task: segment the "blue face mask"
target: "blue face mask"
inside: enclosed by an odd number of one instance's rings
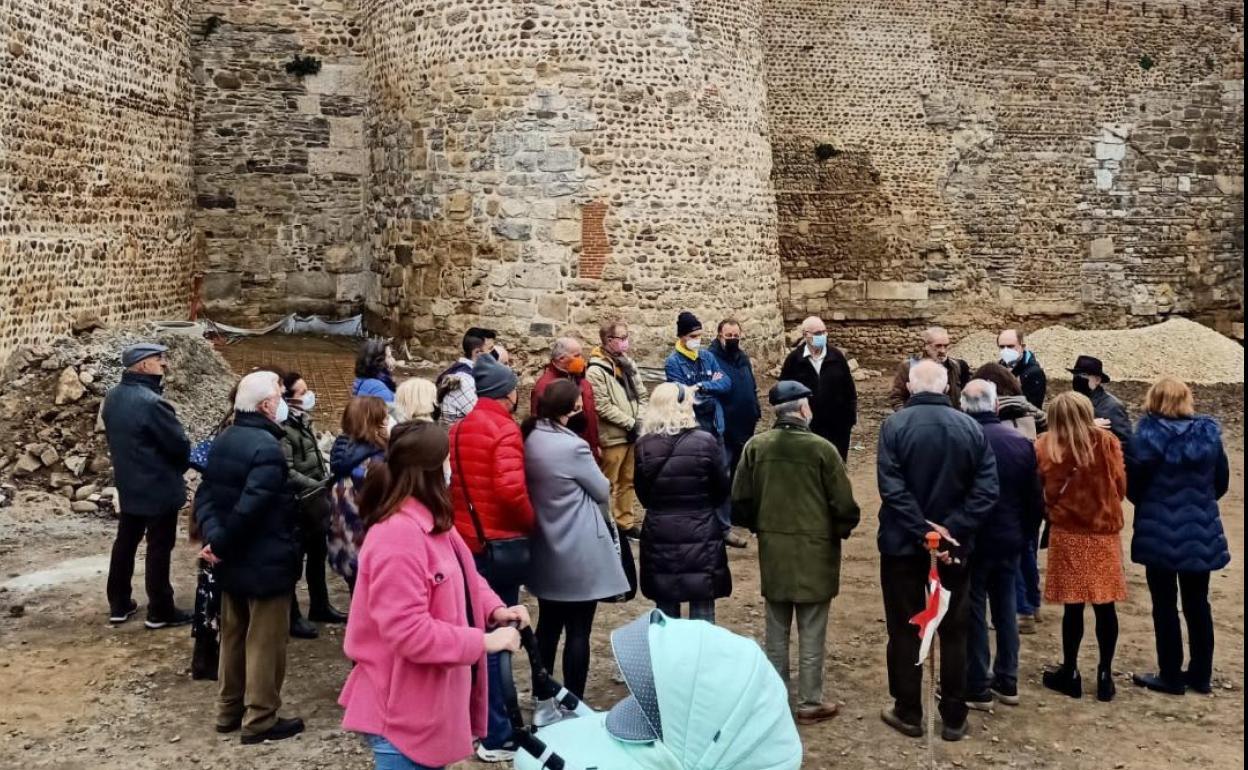
[[[826,349],[827,343],[827,334],[821,334],[812,336],[811,341],[811,345],[816,349],[821,350]]]

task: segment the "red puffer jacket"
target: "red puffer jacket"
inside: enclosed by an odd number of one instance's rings
[[[482,553],[483,548],[468,510],[467,500],[470,496],[488,540],[503,539],[530,534],[535,525],[534,513],[527,492],[521,431],[508,410],[494,399],[479,399],[470,413],[450,429],[451,488],[456,528],[474,554]]]

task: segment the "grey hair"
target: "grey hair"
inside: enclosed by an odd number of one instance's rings
[[[995,383],[981,379],[974,379],[969,382],[961,392],[960,399],[962,410],[968,413],[990,413],[995,412],[997,404],[997,389]]]
[[[261,403],[275,396],[280,396],[280,378],[275,372],[265,370],[253,372],[243,377],[238,385],[234,402],[235,410],[241,412],[257,412]]]
[[[550,359],[554,361],[567,355],[574,344],[579,344],[579,341],[570,337],[559,337],[552,343],[551,350]]]
[[[947,330],[942,327],[935,326],[925,329],[921,334],[921,338],[924,343],[929,343],[933,338],[939,334],[949,337]]]
[[[808,398],[804,398],[780,404],[775,407],[776,417],[781,417],[793,415],[797,415],[803,407],[808,405]]]
[[[910,368],[908,380],[912,394],[925,393],[943,394],[948,386],[948,371],[944,366],[932,360],[924,359],[917,362]]]

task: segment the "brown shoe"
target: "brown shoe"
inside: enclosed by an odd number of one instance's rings
[[[1021,635],[1033,635],[1037,633],[1036,624],[1036,620],[1034,616],[1024,615],[1018,616],[1018,633]]]
[[[725,542],[727,546],[738,548],[746,548],[748,544],[746,539],[735,533],[730,531],[725,536]]]
[[[797,709],[796,716],[797,723],[801,725],[809,725],[828,720],[838,715],[839,711],[839,707],[835,704],[829,704],[825,703],[817,706],[803,707]]]

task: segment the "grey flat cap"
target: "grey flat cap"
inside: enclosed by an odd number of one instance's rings
[[[121,357],[122,366],[128,368],[147,358],[163,354],[169,349],[165,346],[154,343],[139,343],[128,347],[123,350]]]

